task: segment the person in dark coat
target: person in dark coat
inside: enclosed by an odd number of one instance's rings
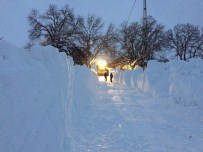
[[[104,76],[106,81],[107,81],[107,77],[108,75],[106,71],[104,74]]]
[[[112,83],[113,79],[112,81],[113,77],[113,74],[111,72],[110,76],[110,80]]]

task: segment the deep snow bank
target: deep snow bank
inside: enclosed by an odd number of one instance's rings
[[[133,71],[119,71],[115,76],[119,82],[127,86],[132,87],[135,91],[147,94],[153,97],[158,97],[168,99],[180,104],[184,106],[198,106],[203,108],[203,93],[202,95],[203,89],[203,69],[202,67],[203,63],[203,59],[193,59],[188,62],[180,61],[171,61],[165,64],[154,61],[149,62],[146,70],[144,71],[140,68]]]
[[[70,133],[71,139],[71,150],[69,151],[78,152],[76,151],[81,151],[81,146],[84,151],[84,143],[87,139],[81,138],[84,137],[91,132],[91,126],[90,124],[92,116],[94,113],[92,110],[92,104],[94,103],[97,91],[96,90],[96,84],[98,83],[98,79],[97,76],[86,67],[84,66],[74,66],[74,75],[72,100],[71,100],[69,113],[70,119],[69,123],[69,127],[71,131]]]
[[[58,53],[53,47],[34,47],[31,52],[27,52],[3,41],[0,41],[0,151],[5,152],[10,152],[17,151],[26,152],[30,151],[39,152],[51,151],[56,152],[63,152],[70,150],[70,136],[69,115],[69,111],[72,94],[73,70],[71,61],[66,58],[64,54]]]

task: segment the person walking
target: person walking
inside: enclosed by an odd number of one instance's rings
[[[108,76],[107,72],[104,73],[105,81],[107,81],[107,76]]]
[[[110,76],[110,80],[112,83],[113,79],[113,74],[111,72]]]

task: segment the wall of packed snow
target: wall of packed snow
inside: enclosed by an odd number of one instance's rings
[[[51,47],[34,47],[29,53],[22,49],[19,49],[12,45],[3,41],[0,41],[0,151],[4,152],[17,151],[26,152],[31,151],[35,151],[39,152],[50,151],[64,152],[70,149],[70,131],[68,119],[69,115],[70,102],[72,95],[73,70],[71,61],[67,59],[64,54],[60,53],[55,49]]]
[[[171,61],[167,63],[159,63],[155,61],[150,61],[146,70],[139,68],[133,71],[119,71],[116,76],[119,82],[134,89],[136,92],[140,92],[149,95],[153,97],[157,97],[167,99],[171,101],[175,102],[184,106],[198,106],[203,108],[203,86],[202,81],[203,83],[203,69],[202,67],[203,63],[203,59],[193,59],[187,62],[181,61]]]
[[[43,47],[35,46],[30,51],[26,51],[4,41],[0,41],[0,151],[4,152],[17,151],[25,152],[32,151],[43,152],[47,151],[60,152],[71,151],[75,149],[74,141],[72,136],[76,136],[74,130],[80,130],[80,122],[77,115],[86,111],[86,115],[89,111],[88,103],[95,97],[96,84],[98,81],[97,76],[86,67],[84,66],[73,66],[72,60],[62,53],[51,47]],[[79,111],[79,106],[84,110]]]

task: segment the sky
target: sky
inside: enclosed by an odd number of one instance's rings
[[[49,4],[56,4],[59,8],[67,4],[74,9],[75,14],[86,16],[89,14],[94,14],[97,16],[101,17],[106,26],[111,23],[115,24],[116,26],[120,25],[123,21],[127,21],[132,7],[135,0],[71,0],[14,0],[0,0],[0,37],[4,37],[4,40],[8,41],[14,44],[19,47],[23,47],[28,41],[28,33],[29,27],[27,17],[33,7],[38,10],[42,13],[47,9]],[[156,20],[167,28],[171,28],[175,25],[181,23],[191,23],[195,25],[203,26],[203,0],[147,0],[147,14],[153,16]],[[136,0],[135,6],[130,17],[129,22],[139,21],[142,17],[143,0]]]

